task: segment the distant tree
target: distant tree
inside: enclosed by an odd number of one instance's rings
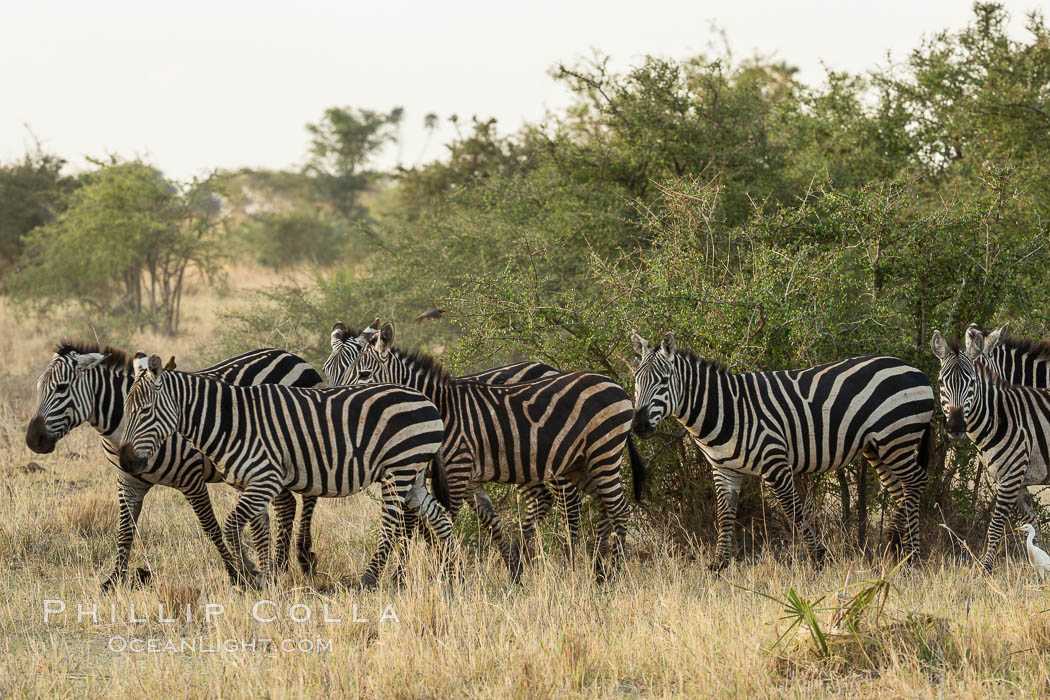
[[[101,318],[123,317],[135,326],[173,334],[178,331],[182,296],[188,270],[195,268],[207,274],[216,273],[219,250],[213,238],[219,221],[220,201],[207,181],[197,181],[182,187],[165,179],[159,171],[140,161],[120,162],[112,161],[85,177],[85,184],[74,193],[69,209],[52,222],[37,228],[25,237],[22,257],[6,284],[17,300],[47,308],[72,303]]]
[[[310,158],[305,171],[314,179],[321,194],[339,214],[349,220],[360,218],[363,212],[360,202],[361,195],[375,182],[379,174],[368,166],[386,145],[397,142],[398,129],[403,117],[403,108],[395,107],[390,112],[334,107],[327,109],[319,123],[306,125],[311,138]]]
[[[78,186],[75,179],[61,173],[66,161],[56,156],[46,153],[38,145],[25,154],[22,160],[0,166],[0,272],[7,270],[20,257],[22,250],[22,238],[33,229],[49,222],[63,210],[70,194]]]

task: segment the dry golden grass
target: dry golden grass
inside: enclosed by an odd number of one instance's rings
[[[1050,694],[1050,611],[1050,593],[1023,563],[1001,560],[993,576],[937,558],[897,575],[882,618],[868,617],[855,635],[832,627],[834,609],[818,609],[817,620],[829,639],[827,656],[816,653],[811,633],[802,628],[774,647],[784,629],[783,606],[757,593],[783,598],[791,588],[809,600],[830,592],[823,605],[834,607],[850,562],[838,559],[817,572],[800,557],[794,563],[764,556],[715,576],[696,560],[671,556],[657,535],[636,535],[623,577],[605,586],[595,586],[585,566],[569,569],[558,553],[549,553],[529,567],[521,587],[510,586],[498,558],[489,548],[463,547],[463,581],[449,594],[428,551],[414,543],[406,585],[364,593],[341,586],[361,572],[375,544],[378,504],[368,495],[321,503],[315,525],[320,572],[312,582],[296,572],[283,575],[279,589],[244,594],[230,589],[216,555],[180,493],[160,488],[148,495],[131,564],[152,569],[152,584],[102,595],[98,587],[113,565],[117,506],[114,477],[90,428],[79,428],[49,456],[33,455],[23,444],[24,425],[35,405],[32,386],[56,334],[0,315],[0,347],[12,354],[0,379],[0,441],[5,497],[0,536],[0,695],[220,696],[539,697],[745,697],[850,695],[854,697],[1043,696]],[[112,652],[131,639],[190,640],[212,650],[223,640],[287,640],[315,647],[313,651]],[[202,295],[186,305],[203,333],[213,321],[216,300]],[[234,493],[228,487],[211,487],[219,517],[230,511]],[[191,365],[195,337],[166,342]],[[890,564],[859,562],[861,578],[888,573]],[[45,621],[46,600],[64,600],[66,611]],[[98,620],[77,617],[77,605],[97,606]],[[224,614],[205,620],[206,604],[225,606]],[[262,599],[259,617],[279,619],[258,622],[250,611]],[[388,606],[398,620],[379,621]]]

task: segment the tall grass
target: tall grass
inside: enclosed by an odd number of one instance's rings
[[[1050,690],[1050,594],[1022,561],[1002,558],[992,576],[940,556],[894,572],[894,562],[852,560],[838,533],[829,533],[830,563],[816,571],[800,550],[765,550],[754,560],[734,564],[721,575],[706,571],[707,543],[692,549],[675,546],[650,531],[633,531],[624,575],[604,586],[596,586],[583,559],[570,568],[555,546],[528,567],[521,586],[510,585],[498,554],[482,540],[463,549],[463,579],[450,591],[437,574],[437,560],[420,543],[413,543],[405,586],[395,587],[388,577],[378,591],[362,592],[351,587],[376,543],[379,506],[369,495],[321,502],[315,524],[319,572],[312,581],[296,571],[282,576],[279,589],[245,593],[230,589],[216,555],[180,493],[158,487],[147,497],[131,565],[152,570],[152,583],[101,595],[98,587],[113,566],[117,507],[115,479],[90,428],[80,428],[45,457],[26,450],[21,435],[35,402],[32,382],[49,355],[48,345],[62,333],[44,322],[19,320],[6,311],[0,318],[8,361],[0,374],[0,450],[5,510],[0,529],[0,695],[222,696],[545,697],[723,696],[750,697],[833,695],[915,697],[1008,695],[1045,696]],[[265,651],[120,653],[120,639],[199,640],[207,649],[222,640],[283,640],[315,645],[312,652]],[[191,368],[220,299],[204,295],[189,301],[199,334],[144,349],[175,353]],[[220,517],[230,510],[236,492],[217,485],[211,491]],[[44,621],[46,600],[63,600],[67,610]],[[98,620],[77,616],[77,604],[98,605]],[[205,604],[223,605],[226,614],[205,620]],[[263,603],[259,622],[250,613],[260,599]],[[552,519],[548,536],[561,529]],[[23,469],[32,460],[42,469]]]

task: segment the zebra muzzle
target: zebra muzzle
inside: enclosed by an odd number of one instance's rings
[[[119,460],[121,469],[130,474],[138,474],[146,467],[146,459],[137,456],[135,452],[132,442],[125,442],[121,444],[118,452]]]
[[[36,416],[30,422],[27,427],[26,436],[26,443],[30,450],[39,454],[48,454],[54,451],[57,440],[48,433],[43,416]]]
[[[635,434],[640,438],[646,439],[652,437],[655,431],[655,427],[650,420],[647,410],[637,410],[632,422],[632,428]]]

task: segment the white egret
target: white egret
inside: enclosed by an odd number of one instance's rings
[[[1027,535],[1026,547],[1028,559],[1033,568],[1039,571],[1041,580],[1050,572],[1050,554],[1036,546],[1033,541],[1036,534],[1034,527],[1030,524],[1026,524],[1014,529],[1018,531],[1025,531]]]

